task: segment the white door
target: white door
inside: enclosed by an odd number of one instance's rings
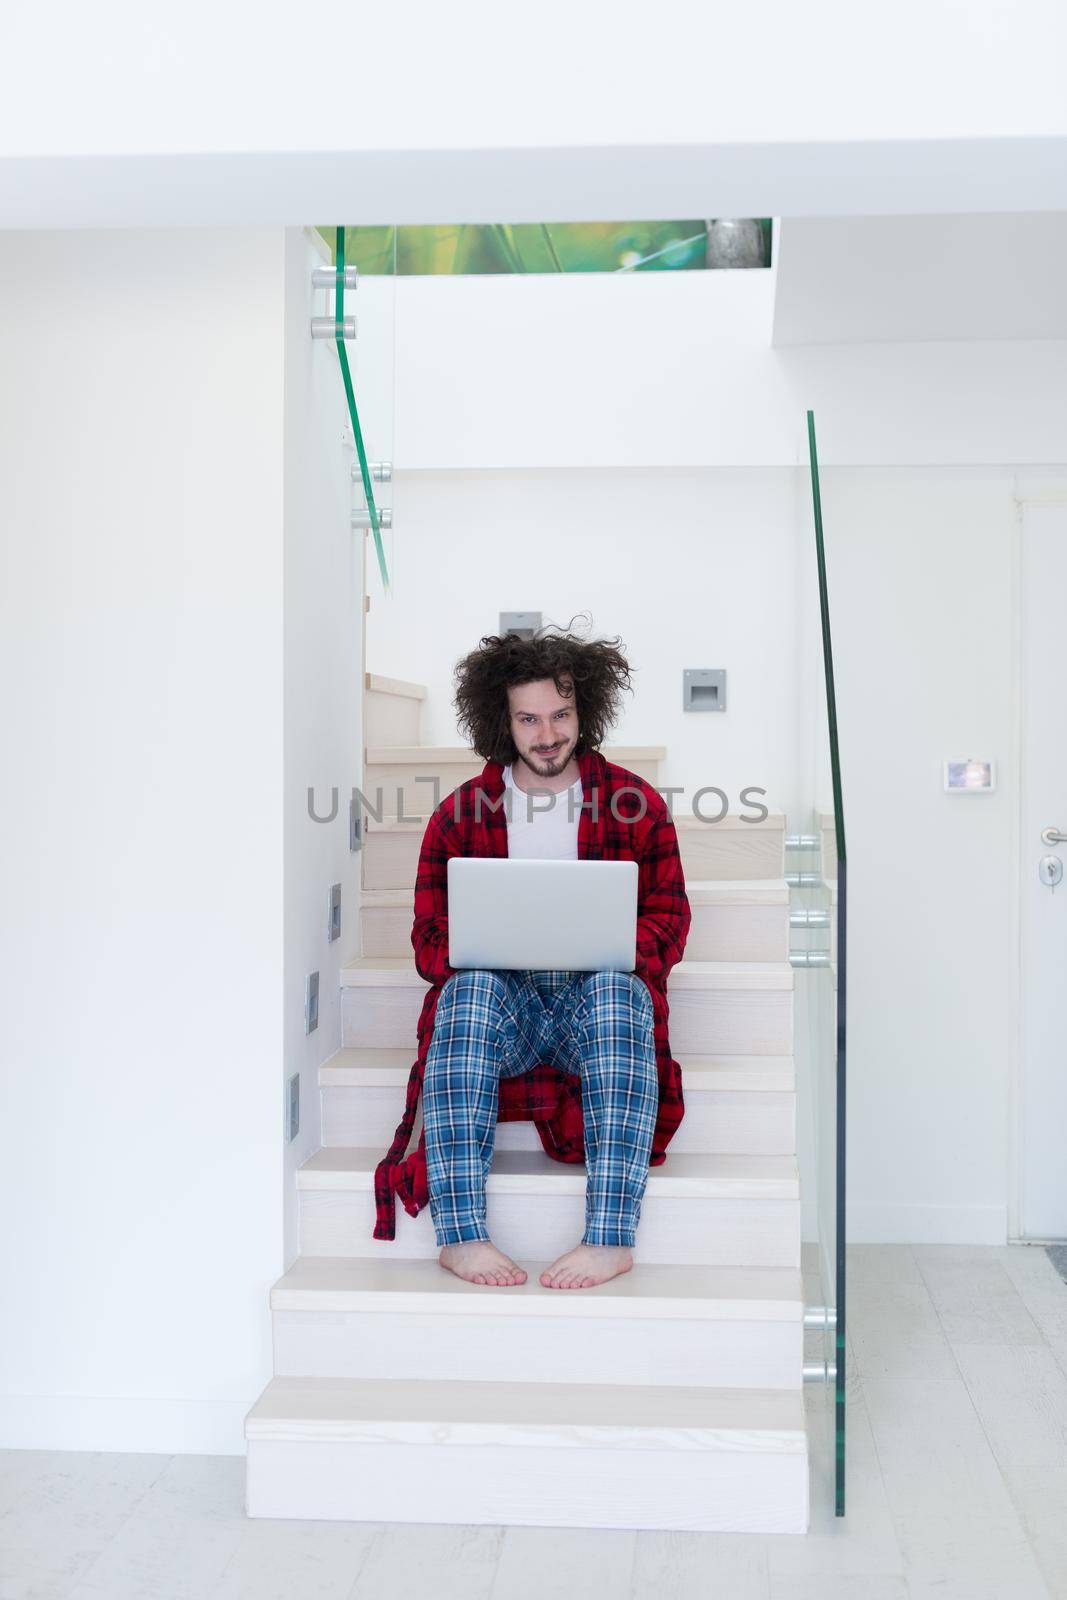
[[[1021,646],[1021,973],[1022,1027],[1021,1164],[1021,1232],[1029,1239],[1067,1239],[1067,842],[1044,843],[1041,832],[1051,826],[1067,836],[1067,504],[1026,505],[1022,537]],[[1062,864],[1064,877],[1054,889],[1041,881],[1041,862],[1050,858]]]

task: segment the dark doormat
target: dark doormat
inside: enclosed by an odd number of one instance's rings
[[[1067,1282],[1067,1244],[1058,1244],[1046,1247],[1048,1256],[1062,1278]]]

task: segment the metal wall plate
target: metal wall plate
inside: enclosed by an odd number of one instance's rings
[[[723,712],[726,708],[726,669],[685,669],[683,675],[683,710],[689,712]]]
[[[289,1143],[298,1135],[300,1123],[300,1078],[299,1073],[294,1073],[288,1081],[287,1120],[287,1136]]]
[[[542,626],[542,614],[528,611],[500,612],[499,633],[501,637],[514,633],[523,638],[531,638]]]

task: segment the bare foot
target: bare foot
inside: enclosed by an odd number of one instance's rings
[[[541,1274],[539,1280],[543,1286],[551,1288],[574,1289],[594,1286],[630,1270],[633,1264],[632,1251],[627,1247],[579,1245],[561,1257]]]
[[[475,1283],[496,1286],[518,1285],[526,1281],[527,1272],[488,1241],[472,1240],[460,1242],[442,1247],[439,1257],[440,1264],[464,1280]]]

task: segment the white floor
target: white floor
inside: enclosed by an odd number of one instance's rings
[[[863,1246],[851,1249],[848,1517],[832,1517],[824,1391],[806,1392],[817,1423],[810,1536],[739,1536],[255,1521],[242,1514],[244,1458],[0,1451],[0,1600],[409,1600],[551,1600],[595,1590],[607,1600],[853,1600],[1034,1600],[1067,1596],[1067,1289],[1041,1249]]]

